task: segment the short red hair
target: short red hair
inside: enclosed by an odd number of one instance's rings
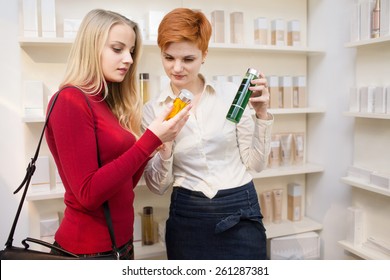
[[[186,8],[176,8],[164,16],[158,28],[158,37],[157,42],[159,47],[163,51],[172,43],[188,41],[196,44],[203,54],[208,50],[208,46],[212,31],[212,28],[210,23],[206,17],[202,12]]]

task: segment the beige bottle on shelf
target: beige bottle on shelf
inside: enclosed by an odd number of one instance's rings
[[[154,243],[155,236],[154,231],[154,224],[153,211],[153,207],[149,206],[147,206],[143,208],[142,222],[142,244],[145,245],[153,245]]]
[[[144,105],[150,99],[149,86],[149,73],[141,73],[139,74],[140,92]]]
[[[372,11],[371,18],[371,38],[379,38],[380,36],[380,12],[381,14],[380,7],[380,0],[376,0],[374,8]]]

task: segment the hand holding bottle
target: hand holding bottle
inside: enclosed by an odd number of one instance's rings
[[[264,74],[260,74],[258,78],[251,81],[251,85],[249,88],[252,92],[251,97],[248,99],[256,113],[256,117],[260,119],[268,119],[268,115],[267,110],[269,102],[270,96],[268,89],[267,79],[265,78]]]
[[[181,130],[187,121],[189,117],[189,112],[192,107],[191,103],[186,106],[172,118],[168,120],[165,120],[168,115],[172,110],[172,104],[166,107],[163,113],[161,114],[152,121],[148,127],[148,129],[152,131],[163,143],[173,141]]]
[[[269,93],[267,87],[267,81],[264,76],[264,74],[260,74],[256,69],[249,67],[242,81],[231,105],[226,118],[231,121],[235,123],[239,122],[249,101],[256,112],[256,117],[262,119],[268,119],[268,115],[267,110],[269,99]]]

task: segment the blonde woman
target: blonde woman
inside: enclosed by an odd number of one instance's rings
[[[117,246],[121,253],[120,259],[134,259],[132,243],[134,211],[133,206],[134,194],[133,190],[138,182],[149,159],[163,143],[174,139],[188,118],[188,110],[185,110],[176,117],[168,121],[163,120],[169,112],[169,108],[153,121],[142,135],[140,131],[141,117],[141,100],[137,90],[136,73],[140,55],[141,41],[137,24],[117,13],[110,11],[98,9],[89,12],[84,18],[70,53],[65,77],[60,86],[60,93],[51,114],[46,132],[46,139],[65,188],[64,200],[66,207],[63,220],[55,235],[55,244],[75,254],[82,255],[99,255],[111,251],[112,245],[103,210],[103,202],[108,201]]]

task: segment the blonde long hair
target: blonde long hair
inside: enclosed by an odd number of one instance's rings
[[[142,42],[138,25],[134,22],[123,16],[115,12],[99,9],[95,9],[90,11],[84,18],[81,24],[68,58],[68,63],[64,79],[59,87],[62,88],[68,85],[72,85],[77,87],[87,94],[97,94],[104,89],[104,98],[123,127],[138,136],[141,134],[141,111],[142,101],[137,89],[137,66],[139,62]],[[111,28],[116,24],[125,24],[129,26],[134,30],[136,36],[134,52],[132,53],[133,63],[130,68],[124,79],[121,83],[107,83],[104,78],[101,63],[101,54]]]

